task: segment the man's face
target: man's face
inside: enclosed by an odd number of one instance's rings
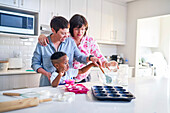
[[[56,39],[62,42],[69,36],[69,28],[65,28],[63,29],[59,29],[57,33],[55,31],[54,35],[58,38]]]

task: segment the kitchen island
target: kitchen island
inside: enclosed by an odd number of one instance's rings
[[[136,98],[131,101],[132,102],[112,101],[100,101],[95,99],[92,94],[91,90],[91,86],[98,85],[103,85],[99,82],[91,82],[83,83],[86,87],[90,89],[87,94],[76,94],[75,99],[72,103],[66,102],[52,101],[39,104],[38,106],[29,108],[12,111],[10,112],[13,113],[48,113],[46,112],[53,113],[170,113],[170,78],[166,77],[153,77],[147,78],[141,77],[139,78],[130,78],[129,81],[129,85],[125,87],[125,88],[133,94]],[[15,100],[23,97],[13,97],[3,96],[2,93],[6,92],[25,93],[23,92],[38,91],[47,90],[52,94],[58,93],[63,94],[65,91],[65,86],[63,85],[58,86],[60,87],[54,88],[49,86],[49,87],[28,88],[24,89],[13,90],[3,91],[0,92],[0,101],[2,102],[4,101]]]

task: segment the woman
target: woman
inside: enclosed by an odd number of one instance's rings
[[[86,35],[86,33],[88,29],[88,23],[86,19],[82,15],[76,14],[70,19],[69,24],[70,22],[70,27],[69,31],[71,35],[71,36],[74,40],[78,48],[81,52],[82,53],[87,56],[92,55],[93,55],[98,58],[102,61],[102,67],[107,67],[108,69],[110,65],[115,66],[119,67],[118,66],[117,62],[113,61],[108,63],[104,56],[101,53],[97,43],[96,42],[93,38]],[[87,72],[83,74],[80,74],[75,78],[76,82],[85,81],[87,81],[82,79],[85,79],[89,74],[89,72]],[[85,66],[85,64],[83,64],[75,60],[73,64],[73,66],[75,69],[79,69]],[[42,45],[44,45],[47,43],[43,40],[46,39],[44,35],[40,35],[39,39],[39,43]]]
[[[58,17],[54,17],[51,21],[50,26],[53,33],[49,36],[47,37],[49,41],[49,43],[48,45],[44,47],[39,44],[37,44],[34,54],[32,58],[32,63],[31,67],[37,72],[42,74],[40,80],[40,86],[49,86],[51,85],[49,81],[50,81],[51,73],[55,71],[56,70],[54,66],[52,64],[50,58],[53,53],[59,51],[64,51],[67,55],[69,58],[69,66],[72,67],[73,60],[75,59],[83,63],[87,63],[90,61],[91,61],[98,66],[97,62],[98,63],[99,61],[99,65],[101,64],[99,59],[95,57],[86,56],[81,53],[77,47],[77,46],[72,38],[67,38],[67,34],[69,31],[69,25],[68,21],[64,18],[60,16],[56,16]]]

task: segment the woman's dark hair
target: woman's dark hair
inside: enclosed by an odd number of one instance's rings
[[[50,23],[50,27],[54,29],[56,32],[57,33],[59,29],[69,28],[69,23],[68,22],[64,17],[60,16],[54,16],[51,21]]]
[[[56,52],[52,54],[51,59],[52,60],[56,60],[60,58],[61,58],[61,57],[66,55],[66,53],[59,51],[61,52]]]
[[[69,31],[72,37],[74,37],[73,30],[73,29],[77,27],[80,28],[84,25],[85,26],[85,30],[86,30],[84,34],[85,37],[86,33],[87,29],[88,31],[88,23],[85,17],[81,15],[77,14],[73,15],[74,16],[70,19],[69,24],[70,22],[70,27]]]

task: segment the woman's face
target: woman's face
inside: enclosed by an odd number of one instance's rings
[[[83,24],[81,28],[75,27],[77,28],[73,28],[73,31],[74,37],[72,38],[77,39],[81,39],[83,37],[86,30],[85,26]]]

